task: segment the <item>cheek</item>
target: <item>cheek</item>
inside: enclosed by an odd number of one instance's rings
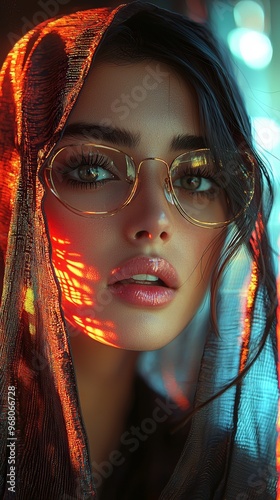
[[[63,206],[51,193],[47,193],[44,202],[44,209],[46,216],[48,229],[51,239],[53,254],[53,258],[57,260],[57,255],[61,255],[61,251],[69,251],[82,259],[84,264],[90,263],[92,256],[99,247],[103,247],[106,243],[106,238],[108,238],[108,232],[112,235],[112,228],[108,228],[105,219],[96,219],[94,220],[74,214]]]
[[[210,237],[207,235],[203,244],[204,251],[202,253],[202,259],[201,257],[202,267],[203,271],[208,279],[213,273],[213,269],[217,263],[218,260],[221,254],[225,239],[225,230],[209,230],[209,233],[213,231],[215,232],[215,236],[211,235]]]
[[[197,285],[203,286],[203,284],[208,285],[213,269],[217,262],[221,253],[225,238],[225,231],[220,229],[211,229],[196,227],[194,226],[191,236],[185,244],[186,254],[186,259],[187,279],[192,277],[197,280]]]
[[[44,206],[51,243],[52,251],[52,260],[57,278],[61,288],[63,306],[73,309],[74,307],[85,305],[89,306],[93,305],[94,290],[100,280],[100,274],[102,270],[99,265],[101,260],[98,256],[96,249],[100,249],[100,254],[104,249],[107,231],[103,231],[103,223],[101,219],[93,224],[89,219],[80,217],[72,213],[66,209],[49,194],[46,197]]]

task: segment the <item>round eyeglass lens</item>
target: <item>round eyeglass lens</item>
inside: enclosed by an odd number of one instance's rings
[[[238,183],[243,181],[248,181],[248,177],[243,176],[243,171],[239,168],[229,176],[225,172],[221,165],[217,165],[213,159],[210,150],[206,149],[191,151],[181,155],[175,159],[171,166],[170,173],[173,196],[177,207],[183,216],[189,217],[198,223],[213,225],[223,225],[235,219],[239,213],[243,212],[252,199],[253,192],[251,186],[244,194],[241,205],[237,203],[232,203],[233,194],[232,191],[232,176],[236,180],[238,175]],[[230,190],[230,196],[226,193]]]
[[[132,192],[136,174],[134,166],[130,157],[119,151],[109,147],[97,146],[87,144],[76,146],[68,146],[59,151],[53,158],[51,166],[51,181],[55,192],[62,202],[76,210],[86,213],[107,213],[115,211],[123,205],[127,200]]]

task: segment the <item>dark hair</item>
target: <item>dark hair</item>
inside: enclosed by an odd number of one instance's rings
[[[259,293],[262,288],[266,318],[264,331],[259,340],[255,355],[236,379],[214,397],[216,397],[238,381],[250,367],[261,351],[275,321],[276,313],[276,281],[273,266],[272,251],[269,245],[267,233],[267,223],[273,200],[273,193],[267,169],[253,146],[250,123],[235,77],[232,64],[222,43],[215,38],[208,27],[185,18],[178,14],[160,9],[150,4],[137,3],[137,10],[142,4],[143,8],[122,23],[121,16],[124,9],[111,25],[98,49],[96,56],[98,61],[118,62],[122,64],[145,60],[152,60],[162,62],[173,68],[195,89],[198,100],[201,126],[206,144],[211,150],[216,160],[222,162],[227,186],[226,187],[231,204],[244,205],[247,199],[244,195],[245,185],[254,179],[254,194],[250,204],[235,220],[235,229],[228,244],[213,271],[211,287],[211,316],[214,327],[218,335],[216,311],[217,292],[222,274],[229,262],[236,254],[243,243],[256,262],[259,277],[252,307],[252,313]],[[237,152],[237,162],[232,160],[229,152]],[[239,176],[242,172],[242,183]]]

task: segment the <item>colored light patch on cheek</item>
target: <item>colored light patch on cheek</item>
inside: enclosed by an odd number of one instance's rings
[[[93,305],[93,293],[92,282],[97,282],[99,278],[99,274],[93,266],[87,266],[83,263],[79,254],[73,252],[69,249],[70,241],[59,239],[52,235],[52,242],[53,252],[52,259],[56,275],[59,281],[64,301],[77,305]]]
[[[114,324],[110,321],[106,322],[102,322],[96,319],[91,317],[87,317],[83,318],[76,315],[72,315],[72,323],[73,327],[76,324],[85,334],[97,341],[101,342],[105,344],[114,346],[117,339],[117,335],[113,330]]]
[[[69,331],[71,337],[75,336],[81,333],[85,334],[97,341],[101,342],[108,345],[115,345],[117,338],[112,321],[101,321],[96,318],[96,313],[104,308],[112,298],[110,297],[96,297],[96,293],[93,284],[97,284],[100,278],[98,271],[95,268],[82,262],[82,258],[80,254],[71,251],[71,242],[52,236],[52,260],[56,276],[60,285],[62,296],[62,304],[66,320],[71,325]]]
[[[73,304],[78,305],[93,305],[93,301],[87,292],[91,290],[80,283],[75,279],[71,279],[69,273],[65,272],[55,269],[58,280],[59,281],[63,296],[63,299]]]

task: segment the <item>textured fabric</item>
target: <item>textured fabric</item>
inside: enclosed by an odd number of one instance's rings
[[[160,498],[185,499],[225,499],[234,500],[263,498],[264,499],[276,499],[276,470],[275,466],[277,402],[277,377],[274,359],[275,353],[275,339],[272,335],[267,342],[263,352],[244,378],[240,386],[235,386],[201,410],[193,420],[184,451],[168,486]],[[236,292],[240,287],[243,278],[246,284],[246,274],[242,276],[242,270],[250,270],[248,259],[243,255],[243,263],[240,254],[238,265],[234,264],[225,279],[221,291],[222,295],[219,301],[219,316],[220,338],[210,334],[205,348],[196,400],[196,404],[205,401],[219,390],[236,375],[242,355],[241,337],[235,334],[243,328],[241,323],[242,313]],[[262,320],[260,299],[259,309],[260,313],[258,325],[251,330],[250,346],[254,345],[255,338],[259,335]]]
[[[102,9],[82,12],[45,23],[25,36],[10,53],[3,67],[0,80],[0,242],[5,273],[1,309],[1,405],[0,498],[41,499],[87,499],[96,497],[91,470],[86,437],[81,417],[69,344],[60,304],[60,294],[50,256],[50,245],[41,206],[43,191],[38,175],[38,169],[57,141],[78,95],[102,36],[112,20],[128,17],[136,10],[143,8],[141,4],[114,10]],[[272,330],[259,357],[242,381],[203,408],[193,417],[180,460],[160,496],[161,500],[177,499],[216,500],[276,499],[276,427],[278,396],[276,333]],[[218,300],[220,337],[210,331],[206,342],[195,400],[196,406],[205,401],[235,377],[246,361],[253,357],[255,346],[263,327],[263,296],[260,287],[254,309],[254,323],[252,328],[254,295],[258,278],[255,265],[240,251],[238,268],[233,266],[225,276]],[[16,495],[9,489],[8,460],[10,456],[9,437],[16,443]],[[16,416],[15,437],[8,428],[9,393],[15,388]],[[138,498],[130,483],[131,499]],[[37,156],[42,148],[43,152],[38,165]]]
[[[6,254],[5,281],[2,299],[1,332],[1,486],[1,498],[12,497],[13,493],[8,491],[7,481],[9,449],[7,445],[7,422],[8,386],[15,386],[16,398],[16,482],[16,491],[25,499],[89,498],[95,497],[84,433],[77,401],[76,386],[67,337],[60,310],[59,298],[50,260],[49,245],[41,209],[42,188],[37,176],[37,154],[44,145],[47,151],[56,141],[81,87],[95,49],[104,31],[114,15],[108,10],[101,10],[94,14],[86,12],[47,24],[41,31],[30,32],[15,48],[8,58],[2,71],[1,124],[1,222],[2,252]],[[52,67],[61,67],[60,76],[52,72]],[[7,250],[5,245],[8,228],[9,234]]]

